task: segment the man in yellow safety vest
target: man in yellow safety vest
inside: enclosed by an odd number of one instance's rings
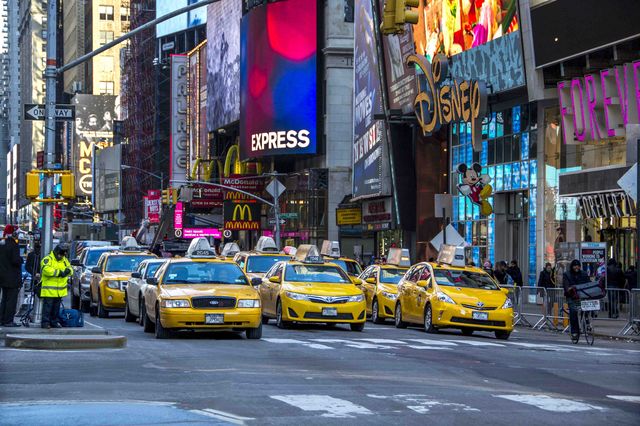
[[[43,306],[41,327],[47,329],[52,327],[57,328],[61,327],[58,317],[61,303],[61,299],[67,295],[67,289],[68,277],[72,272],[71,266],[67,258],[68,248],[63,245],[57,245],[52,252],[41,261],[41,288],[40,297],[43,302]]]

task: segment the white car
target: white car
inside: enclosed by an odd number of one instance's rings
[[[139,324],[142,325],[141,306],[145,289],[147,285],[147,278],[153,277],[158,269],[165,263],[167,259],[150,259],[141,262],[137,269],[132,274],[127,284],[125,291],[125,322],[133,322],[137,319]]]

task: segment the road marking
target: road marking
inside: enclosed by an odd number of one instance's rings
[[[416,342],[422,344],[428,345],[449,346],[458,346],[456,342],[450,341],[446,341],[431,339],[406,339],[412,342]]]
[[[458,344],[464,344],[472,346],[481,347],[505,347],[505,345],[497,343],[487,342],[472,340],[448,340],[446,341]]]
[[[547,395],[522,394],[520,395],[493,395],[496,397],[534,406],[547,411],[562,413],[579,412],[594,410],[599,410],[603,412],[604,408],[582,402],[561,398],[554,398]]]
[[[526,348],[537,349],[560,352],[571,352],[575,350],[572,348],[566,348],[562,346],[551,345],[543,344],[530,343],[518,342],[507,342],[509,345],[525,347]]]
[[[321,417],[338,418],[352,418],[358,415],[369,415],[374,414],[366,408],[346,400],[336,398],[326,395],[306,395],[278,395],[270,396],[270,398],[277,400],[298,408],[304,411],[323,411]]]
[[[607,395],[607,399],[608,398],[625,402],[640,403],[640,396],[626,395]]]
[[[432,350],[449,351],[454,349],[449,347],[433,346],[425,346],[411,345],[406,346],[413,349],[422,350]]]
[[[420,414],[426,414],[432,409],[438,407],[442,407],[449,411],[474,411],[479,412],[480,410],[461,403],[452,403],[431,399],[426,395],[400,394],[398,395],[386,396],[371,394],[367,394],[368,397],[376,399],[390,399],[396,402],[404,404],[407,408]]]
[[[86,320],[84,320],[84,323],[88,324],[96,328],[103,329],[105,328],[103,327]]]
[[[356,341],[352,340],[338,339],[310,339],[316,342],[325,343],[341,343],[348,347],[360,349],[397,349],[394,347],[388,346]]]
[[[203,410],[200,410],[194,409],[188,411],[192,413],[212,418],[213,418],[233,424],[240,425],[245,425],[244,421],[240,421],[235,419],[220,415]]]
[[[380,344],[390,344],[401,345],[405,345],[407,344],[405,341],[389,339],[366,338],[365,338],[361,339],[357,339],[359,340]]]
[[[332,350],[332,347],[320,344],[307,342],[305,341],[293,339],[271,338],[262,338],[263,341],[267,341],[272,343],[289,344],[297,344],[311,348],[315,349],[326,350]]]

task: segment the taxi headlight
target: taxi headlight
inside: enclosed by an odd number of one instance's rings
[[[107,287],[113,289],[120,289],[120,282],[118,281],[107,281]]]
[[[167,308],[186,308],[190,307],[189,301],[184,299],[164,299],[162,302],[161,306]]]
[[[437,295],[438,300],[439,300],[446,303],[455,304],[455,303],[452,298],[445,293],[438,290]]]
[[[308,296],[304,294],[289,292],[285,292],[286,296],[291,299],[296,300],[308,300]]]
[[[513,306],[513,304],[510,298],[507,297],[507,298],[503,305],[501,309],[505,309],[512,308]]]
[[[393,301],[395,301],[397,298],[397,294],[390,293],[382,291],[383,292],[381,292],[384,297]]]
[[[238,303],[237,307],[240,308],[256,308],[260,307],[260,300],[256,299],[242,299],[238,301]]]
[[[351,302],[361,302],[364,300],[364,296],[361,294],[359,295],[351,296],[348,301]]]

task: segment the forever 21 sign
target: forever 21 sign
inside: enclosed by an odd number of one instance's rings
[[[589,219],[615,217],[625,217],[635,214],[635,203],[625,192],[619,191],[620,192],[601,193],[597,194],[583,195],[579,197],[579,203],[582,216]]]

